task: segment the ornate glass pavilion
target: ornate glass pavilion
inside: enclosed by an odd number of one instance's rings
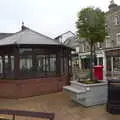
[[[72,49],[68,47],[63,45],[58,41],[50,38],[30,29],[24,26],[22,26],[22,30],[16,33],[10,35],[1,39],[0,42],[0,89],[1,87],[0,93],[0,97],[3,97],[16,98],[29,96],[38,95],[42,93],[55,92],[62,90],[63,85],[68,84],[69,84],[70,77],[72,73],[71,70],[72,61],[71,60],[71,51]],[[1,93],[4,92],[4,95]]]

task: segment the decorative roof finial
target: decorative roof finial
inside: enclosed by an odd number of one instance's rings
[[[22,26],[24,26],[24,22],[22,20]]]
[[[24,22],[22,20],[22,24],[21,29],[23,30],[28,29],[26,28],[28,27],[24,26]]]
[[[114,0],[111,0],[110,3],[111,4],[115,4]]]

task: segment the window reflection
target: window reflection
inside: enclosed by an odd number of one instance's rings
[[[31,55],[27,55],[25,56],[21,56],[20,59],[20,69],[22,72],[29,73],[27,72],[32,72],[32,56]]]
[[[51,73],[56,72],[56,55],[38,55],[36,56],[37,62],[37,72],[43,73],[48,74],[46,73]]]
[[[0,73],[3,73],[3,68],[2,57],[0,55]]]
[[[113,67],[114,71],[120,71],[120,57],[114,57],[113,60]]]

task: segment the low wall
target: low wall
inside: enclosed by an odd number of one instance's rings
[[[33,79],[19,80],[0,80],[0,98],[20,98],[24,97],[35,96],[45,93],[50,93],[57,92],[62,90],[63,86],[67,84],[67,81],[69,77],[67,76],[61,76],[59,77],[46,77],[37,79]]]
[[[107,101],[107,82],[103,82],[94,84],[86,84],[80,83],[76,81],[71,81],[71,86],[79,90],[83,91],[85,91],[78,94],[72,94],[72,99],[78,103],[80,103],[82,105],[87,107],[100,104],[105,104]]]

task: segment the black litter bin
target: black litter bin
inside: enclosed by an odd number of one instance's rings
[[[108,96],[107,107],[107,111],[114,114],[120,114],[120,80],[109,80],[108,83]]]

